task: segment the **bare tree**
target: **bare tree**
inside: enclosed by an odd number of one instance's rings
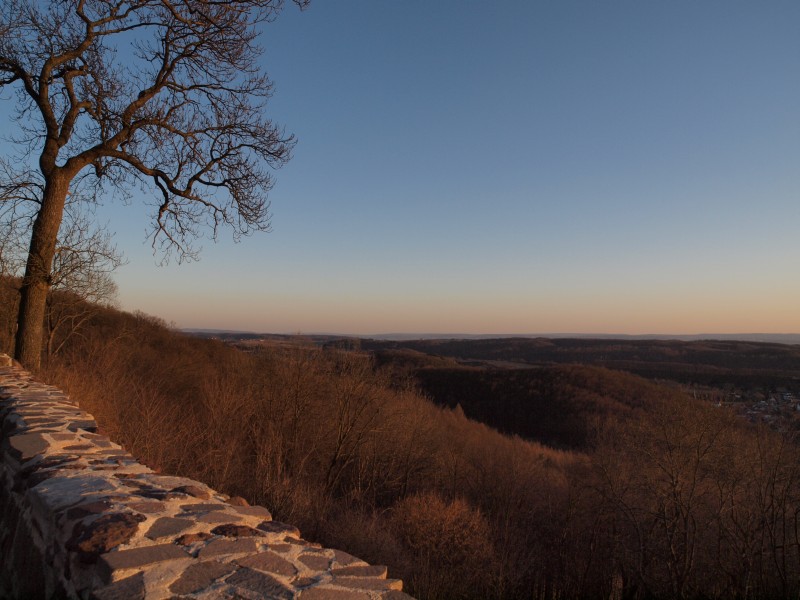
[[[26,251],[25,243],[40,203],[41,193],[40,179],[33,170],[12,166],[12,162],[0,156],[0,275],[10,277],[18,277],[24,272]]]
[[[48,357],[57,354],[70,338],[77,334],[101,306],[115,305],[118,288],[112,277],[112,272],[125,262],[112,241],[112,236],[105,228],[94,225],[85,213],[73,213],[68,205],[67,215],[60,231],[51,274],[51,292],[48,296],[45,325],[47,339],[46,352]]]
[[[48,357],[57,353],[70,338],[77,333],[100,306],[114,304],[118,288],[112,278],[112,272],[124,262],[105,227],[93,222],[90,210],[95,191],[81,186],[85,178],[75,182],[65,204],[64,213],[58,235],[49,282],[50,286],[45,313],[46,349]],[[13,283],[22,279],[25,267],[31,226],[41,206],[42,191],[44,186],[41,174],[28,170],[14,169],[8,160],[0,158],[0,252],[0,274]],[[20,294],[16,293],[13,302],[16,311]]]
[[[38,208],[33,216],[19,311],[15,355],[23,364],[35,368],[40,364],[46,304],[58,234],[67,199],[75,182],[85,178],[100,193],[107,184],[118,190],[136,182],[155,193],[152,242],[168,256],[174,251],[179,259],[195,257],[192,241],[208,227],[214,237],[221,225],[231,226],[235,236],[269,228],[267,193],[273,183],[267,167],[277,168],[288,160],[294,140],[263,115],[273,85],[259,67],[258,25],[274,19],[284,4],[278,0],[57,0],[45,3],[34,0],[5,0],[0,7],[0,89],[15,90],[17,131],[14,140],[21,152],[33,162],[43,181]],[[23,180],[22,173],[32,168],[25,160],[9,181]],[[294,0],[302,7],[308,0]]]

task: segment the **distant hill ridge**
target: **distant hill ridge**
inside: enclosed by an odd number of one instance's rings
[[[650,340],[705,341],[709,340],[772,343],[795,345],[800,344],[800,333],[711,333],[689,334],[631,334],[563,333],[495,334],[443,333],[386,333],[365,335],[341,333],[310,333],[304,334],[272,333],[238,330],[218,329],[184,328],[184,333],[205,336],[240,337],[303,337],[333,339],[348,338],[405,341],[414,340],[481,340],[519,338],[530,339],[559,339],[640,340],[646,341]]]

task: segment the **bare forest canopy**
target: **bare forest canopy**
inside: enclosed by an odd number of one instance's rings
[[[420,388],[438,404],[453,408],[457,406],[470,418],[483,422],[509,434],[515,434],[556,447],[584,449],[592,445],[598,419],[626,419],[633,409],[644,407],[656,399],[682,393],[715,404],[725,403],[739,414],[784,431],[800,429],[800,346],[758,342],[713,340],[693,341],[663,340],[506,338],[498,339],[466,340],[360,341],[360,348],[373,352],[377,363],[414,377]]]
[[[728,340],[706,340],[696,341],[557,338],[497,338],[480,340],[448,340],[438,339],[401,341],[361,340],[361,348],[380,353],[409,350],[429,355],[456,359],[462,365],[501,368],[543,366],[561,364],[577,364],[597,366],[626,371],[650,378],[722,386],[726,384],[754,386],[782,386],[800,383],[800,345]]]
[[[793,432],[751,424],[737,412],[698,393],[701,387],[656,381],[594,365],[549,365],[536,368],[464,366],[461,359],[400,348],[367,352],[368,341],[278,337],[240,342],[242,347],[176,332],[157,318],[95,306],[77,330],[56,329],[54,349],[37,375],[63,388],[95,416],[103,431],[149,466],[202,481],[222,491],[268,507],[277,519],[296,525],[311,539],[389,567],[390,577],[403,578],[408,592],[421,599],[690,598],[796,598],[800,590],[800,454]],[[464,415],[476,389],[499,398],[515,390],[547,391],[551,400],[540,407],[531,439],[509,436]],[[0,344],[7,349],[13,330],[14,281],[0,280]],[[454,409],[429,401],[436,383],[451,393]],[[519,348],[513,356],[490,354],[468,360],[520,360]],[[559,441],[541,443],[549,434]]]

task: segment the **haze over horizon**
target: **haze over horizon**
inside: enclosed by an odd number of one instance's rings
[[[800,333],[735,333],[661,334],[656,333],[646,334],[587,333],[569,332],[537,332],[494,334],[490,333],[476,334],[468,334],[456,332],[442,332],[434,333],[412,332],[398,333],[384,332],[380,333],[350,334],[346,332],[279,332],[194,328],[185,328],[180,331],[192,334],[200,334],[209,335],[226,334],[246,336],[286,336],[334,338],[356,338],[395,341],[424,340],[464,340],[520,338],[531,339],[563,339],[669,341],[673,340],[684,341],[731,341],[795,345],[800,344]]]
[[[533,330],[601,334],[800,333],[800,3],[728,1],[652,3],[522,2],[497,3],[352,0],[348,2],[316,1],[303,13],[290,6],[264,29],[264,67],[276,85],[268,115],[299,138],[291,163],[277,173],[272,196],[273,231],[233,243],[225,230],[216,244],[207,240],[199,262],[158,267],[145,236],[148,220],[138,191],[129,205],[110,202],[97,209],[97,219],[108,224],[129,262],[116,273],[122,309],[140,309],[187,328],[290,332],[511,334]]]

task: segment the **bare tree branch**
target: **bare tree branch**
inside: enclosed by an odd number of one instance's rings
[[[19,322],[38,320],[56,252],[56,240],[72,185],[79,180],[99,191],[104,181],[122,189],[136,182],[149,188],[158,199],[152,223],[153,248],[162,250],[165,261],[175,255],[179,261],[196,257],[195,240],[209,230],[214,238],[222,225],[232,230],[235,237],[269,229],[268,193],[273,184],[270,171],[285,164],[296,140],[264,115],[273,85],[259,65],[258,25],[273,20],[283,7],[283,0],[57,0],[45,3],[34,0],[5,0],[0,6],[0,90],[15,90],[18,147],[28,154],[42,178],[38,207],[33,218]],[[26,180],[24,165],[0,182],[0,190],[13,197],[15,183]],[[17,334],[23,346],[35,343],[29,333]],[[294,0],[304,8],[308,0]]]

